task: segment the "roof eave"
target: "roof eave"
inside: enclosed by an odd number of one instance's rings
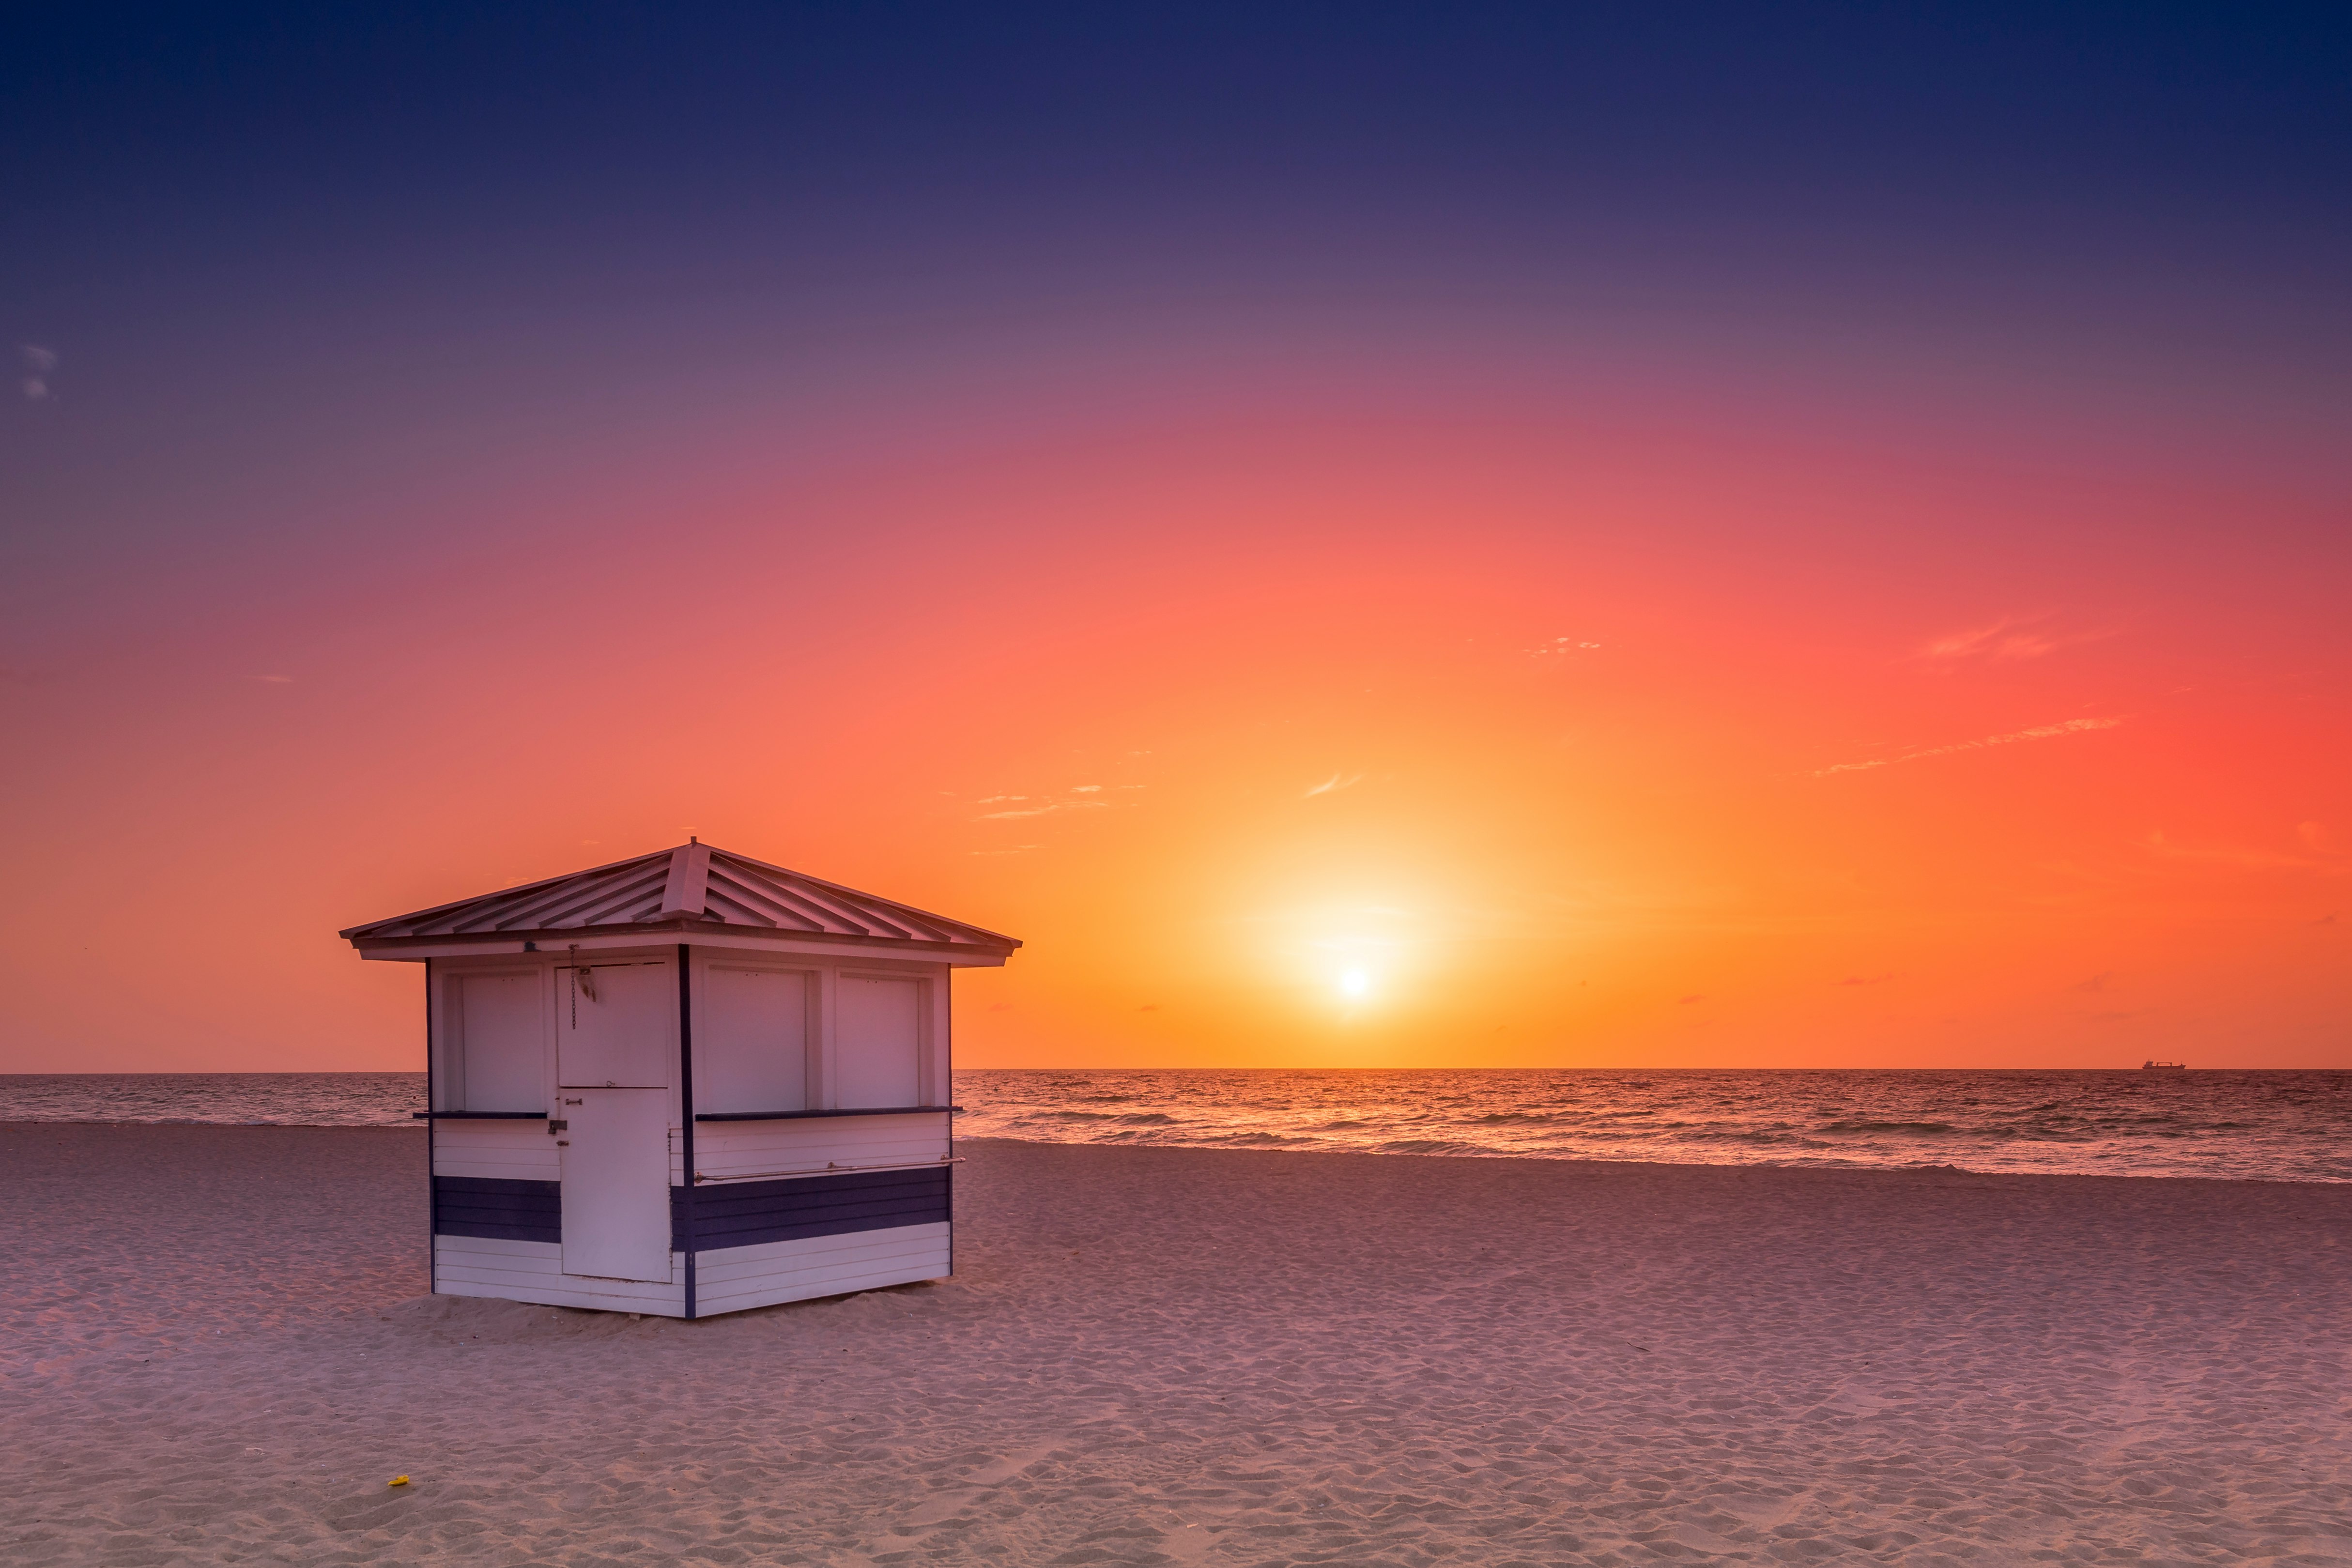
[[[467,946],[508,946],[527,942],[559,945],[586,938],[689,939],[696,931],[735,938],[765,938],[784,942],[930,953],[1008,956],[1024,944],[1017,939],[1001,938],[992,942],[942,942],[745,926],[708,919],[675,919],[619,925],[383,936],[367,936],[368,926],[337,933],[362,952],[434,947]]]

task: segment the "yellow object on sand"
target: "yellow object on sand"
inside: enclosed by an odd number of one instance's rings
[[[394,1487],[401,1487],[409,1484],[410,1478],[404,1474],[393,1479],[387,1485]]]

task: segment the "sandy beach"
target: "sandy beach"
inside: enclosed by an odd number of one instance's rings
[[[958,1176],[954,1279],[686,1324],[425,1295],[423,1140],[405,1131],[14,1124],[0,1130],[6,1290],[0,1310],[1,1555],[13,1563],[1618,1563],[1654,1561],[1966,1563],[2352,1563],[2352,1186],[1222,1152],[967,1142]]]

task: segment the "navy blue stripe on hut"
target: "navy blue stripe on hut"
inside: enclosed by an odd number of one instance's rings
[[[511,1240],[558,1243],[562,1241],[562,1189],[559,1182],[437,1175],[433,1179],[434,1230],[436,1235]]]
[[[697,1193],[693,1230],[701,1251],[950,1221],[951,1206],[950,1166],[940,1165],[904,1170],[852,1173],[761,1182],[705,1184]],[[673,1248],[684,1249],[683,1188],[672,1187]]]

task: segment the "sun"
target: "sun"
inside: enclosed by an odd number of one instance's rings
[[[1330,897],[1276,907],[1235,920],[1234,924],[1253,937],[1254,963],[1262,966],[1266,980],[1311,1015],[1328,1019],[1360,1022],[1400,1009],[1410,1011],[1424,984],[1432,955],[1421,912],[1395,894],[1377,898],[1360,895],[1352,898]]]

